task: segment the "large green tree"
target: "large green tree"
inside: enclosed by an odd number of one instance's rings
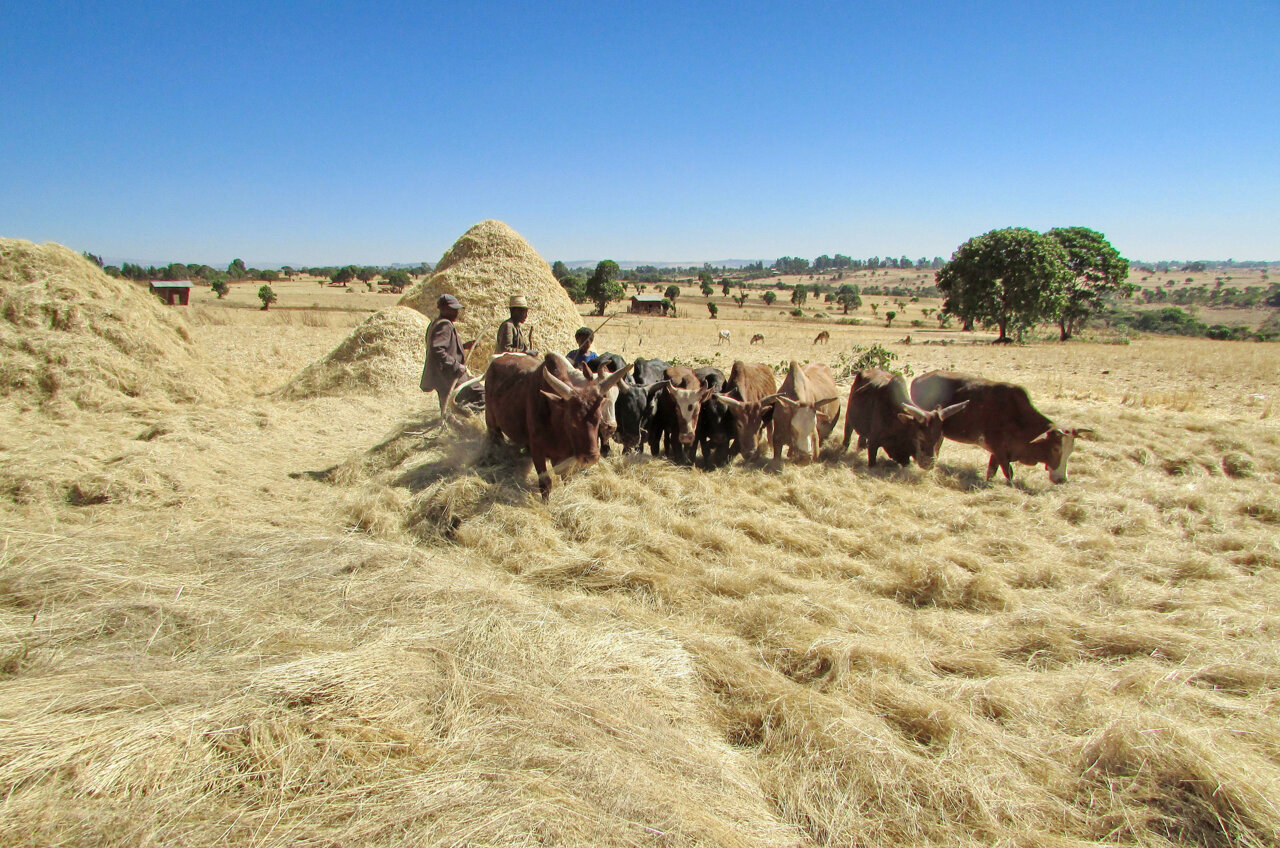
[[[571,275],[571,272],[563,261],[557,260],[552,264],[551,269],[552,273],[556,280],[561,282],[567,277]]]
[[[999,330],[998,343],[1010,342],[1009,329],[1019,336],[1028,328],[1059,313],[1072,278],[1066,250],[1054,239],[1026,228],[1005,228],[974,237],[959,247],[953,256],[936,274],[936,285],[945,295],[945,309],[971,325],[974,320],[996,325]]]
[[[622,286],[617,280],[620,270],[616,262],[609,260],[603,260],[597,264],[596,268],[586,285],[586,291],[587,299],[595,303],[598,315],[603,316],[608,302],[620,300],[624,297],[625,291]]]
[[[1108,297],[1114,295],[1129,297],[1135,289],[1134,285],[1128,282],[1129,264],[1101,233],[1084,227],[1050,229],[1046,235],[1057,241],[1067,251],[1067,263],[1073,276],[1068,286],[1065,300],[1058,314],[1058,322],[1061,340],[1066,341],[1079,329],[1090,316],[1102,310]]]

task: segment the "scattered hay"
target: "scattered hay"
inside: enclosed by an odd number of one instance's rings
[[[55,413],[85,410],[140,412],[155,408],[157,404],[224,401],[227,396],[223,382],[202,359],[183,318],[137,284],[109,276],[76,252],[52,242],[40,246],[24,240],[0,239],[0,394]]]
[[[565,351],[573,348],[573,334],[582,322],[576,308],[563,288],[552,275],[548,265],[519,234],[501,221],[487,220],[472,227],[443,255],[434,273],[408,290],[399,302],[432,318],[436,316],[436,299],[443,293],[455,294],[465,306],[459,321],[459,332],[465,341],[474,338],[478,341],[469,361],[472,373],[482,373],[495,345],[498,327],[509,315],[509,297],[520,293],[526,297],[530,308],[527,326],[533,330],[532,345],[542,351]]]
[[[338,396],[358,394],[381,395],[391,393],[418,393],[426,346],[426,330],[431,322],[419,312],[399,305],[376,313],[364,321],[330,353],[305,368],[278,391],[279,396],[293,400],[321,396]]]

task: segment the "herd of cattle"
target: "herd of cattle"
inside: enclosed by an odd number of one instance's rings
[[[726,465],[735,454],[751,461],[769,444],[773,461],[812,462],[840,419],[843,394],[827,364],[791,362],[780,387],[770,365],[735,361],[728,375],[711,366],[694,369],[644,357],[628,364],[617,354],[605,354],[577,368],[554,352],[543,359],[520,354],[494,356],[484,376],[485,413],[488,438],[499,443],[504,438],[529,450],[544,500],[551,490],[551,470],[561,475],[576,466],[595,463],[615,440],[625,452],[648,448],[655,457],[662,451],[673,462],[693,465],[699,460],[708,469]],[[915,378],[909,389],[902,376],[876,368],[858,372],[847,400],[843,446],[847,449],[855,431],[872,467],[881,449],[896,463],[931,468],[945,437],[989,450],[988,481],[999,467],[1011,482],[1014,463],[1044,464],[1053,483],[1065,483],[1067,460],[1082,429],[1058,427],[1035,409],[1022,386],[937,370]]]

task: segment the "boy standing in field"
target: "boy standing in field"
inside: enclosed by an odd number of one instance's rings
[[[475,342],[461,343],[454,323],[463,307],[460,301],[451,294],[443,294],[437,300],[438,316],[430,325],[426,333],[427,353],[420,388],[425,392],[434,390],[437,394],[442,420],[444,416],[448,397],[454,385],[467,374],[466,356]]]
[[[575,340],[579,346],[576,350],[569,352],[567,359],[572,365],[577,366],[585,363],[589,364],[598,357],[591,349],[594,339],[594,333],[589,327],[579,327],[575,334]]]

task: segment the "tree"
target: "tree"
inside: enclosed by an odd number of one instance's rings
[[[664,316],[670,316],[676,305],[668,298],[664,297],[661,302],[661,306]],[[599,313],[603,315],[603,312]]]
[[[738,295],[733,297],[732,299],[738,306],[741,310],[749,297],[749,293],[740,288]]]
[[[228,292],[228,283],[223,279],[216,279],[212,281],[211,286],[212,291],[217,295],[218,299],[223,299]]]
[[[718,306],[714,301],[710,301],[707,303],[707,307],[710,314],[710,318],[715,319],[718,315]]]
[[[805,303],[809,292],[804,284],[799,284],[792,290],[791,303],[797,307],[802,307]]]
[[[259,273],[259,279],[264,282],[276,282],[279,278],[279,272],[272,270],[264,270]]]
[[[231,279],[236,280],[247,278],[247,268],[244,262],[240,259],[236,257],[228,266],[227,272]]]
[[[773,290],[768,290],[763,293],[762,298],[766,305],[771,306],[776,300],[777,295]]]
[[[701,294],[705,297],[709,297],[713,295],[714,291],[713,287],[707,282],[702,282],[700,289]]]
[[[845,314],[847,315],[850,308],[859,309],[862,303],[858,286],[850,284],[843,284],[837,289],[836,296],[836,301],[842,305]]]
[[[1034,324],[1059,313],[1072,277],[1066,250],[1054,239],[1025,228],[1005,228],[974,237],[961,246],[936,275],[937,286],[946,296],[944,308],[969,323],[975,320],[997,325],[999,332],[998,344],[1011,341],[1008,332],[1011,327],[1019,335]]]
[[[334,283],[346,286],[356,277],[357,269],[353,266],[347,265],[335,271],[330,278]]]
[[[356,275],[359,280],[367,284],[380,276],[379,269],[372,267],[366,266],[358,269]]]
[[[258,297],[263,303],[262,310],[267,311],[270,305],[278,300],[278,296],[274,292],[269,285],[264,284],[258,291]]]
[[[564,262],[558,260],[553,263],[551,269],[552,273],[556,280],[562,282],[565,278],[570,276],[571,272],[567,267]]]
[[[721,286],[722,294],[727,297],[730,293],[730,283],[728,279],[721,280]]]
[[[390,289],[392,293],[402,293],[404,289],[410,285],[411,281],[409,273],[403,269],[398,269],[391,272],[387,278],[390,285]]]
[[[1061,340],[1066,341],[1079,329],[1090,316],[1102,310],[1108,297],[1117,294],[1128,298],[1136,287],[1128,282],[1129,264],[1102,234],[1084,227],[1050,229],[1046,235],[1057,241],[1066,251],[1068,264],[1072,277],[1068,284],[1065,300],[1057,316]]]
[[[671,300],[674,305],[680,295],[680,290],[678,286],[673,284],[667,286],[664,292],[664,298]]]
[[[602,316],[608,303],[622,299],[625,294],[624,289],[616,280],[620,270],[616,262],[609,260],[599,262],[591,277],[586,284],[586,298],[596,304],[596,314]]]
[[[586,287],[586,282],[582,277],[575,275],[568,275],[560,281],[561,285],[574,303],[583,303],[588,301]]]
[[[713,282],[713,276],[709,270],[704,269],[704,270],[699,271],[698,276],[699,283],[704,287],[710,287]]]
[[[104,268],[102,257],[98,255],[95,255],[87,251],[82,251],[82,256],[94,264],[99,268]]]
[[[886,311],[886,327],[891,327],[893,321],[897,316],[897,312],[893,310]]]

